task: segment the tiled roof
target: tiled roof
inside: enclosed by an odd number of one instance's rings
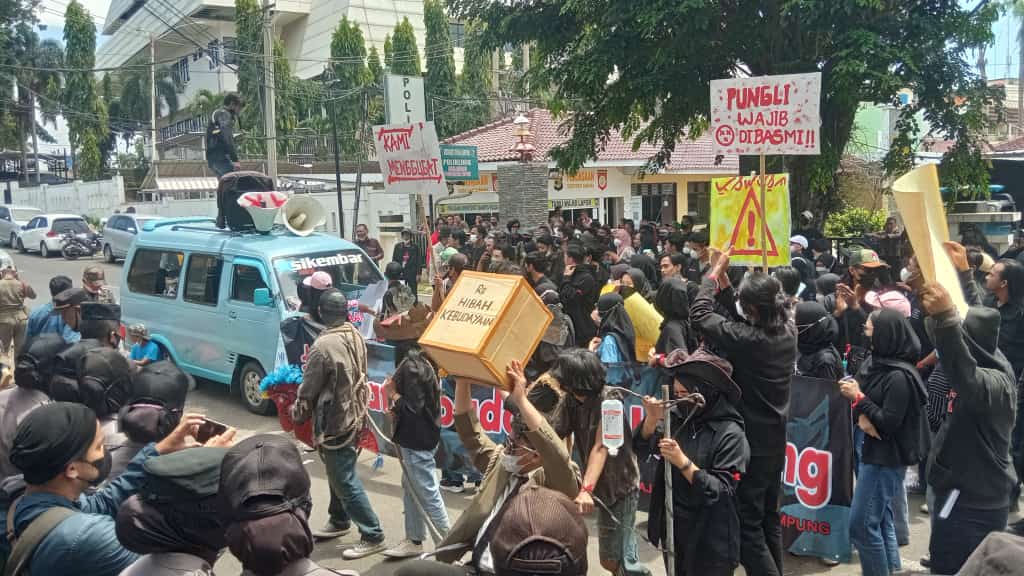
[[[449,138],[446,143],[476,146],[478,150],[478,159],[482,162],[514,161],[519,156],[510,150],[516,139],[513,135],[513,118],[506,118]],[[720,162],[716,163],[716,158],[712,151],[712,139],[707,134],[695,140],[684,138],[678,140],[672,157],[666,169],[674,171],[696,172],[707,171],[737,173],[739,168],[738,156],[732,155],[722,156]],[[557,121],[547,109],[534,108],[526,114],[530,122],[531,142],[535,147],[534,159],[544,161],[549,160],[549,153],[551,149],[567,140],[570,134],[567,126]],[[604,162],[622,161],[627,162],[647,161],[658,152],[659,146],[646,143],[634,152],[631,141],[625,139],[614,129],[603,149],[598,152],[596,160]]]
[[[1012,152],[1024,150],[1024,136],[1022,136],[1009,141],[994,145],[992,147],[992,152]]]

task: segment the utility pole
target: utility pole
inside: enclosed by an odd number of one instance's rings
[[[343,195],[341,177],[340,156],[337,123],[336,112],[337,101],[333,96],[330,100],[330,109],[332,134],[334,163],[336,175],[336,179],[338,210],[338,229],[339,237],[344,238],[344,220]]]
[[[35,95],[34,91],[31,95],[31,114],[32,136],[33,147],[36,170],[36,187],[40,186],[41,182],[41,173],[39,161],[38,139],[37,132],[37,123],[35,117]]]
[[[157,152],[157,90],[155,84],[155,68],[156,64],[155,49],[155,35],[150,32],[150,59],[151,57],[149,76],[151,91],[151,111],[150,129],[151,135],[150,142],[151,164],[155,167],[158,159]]]
[[[276,124],[274,63],[274,37],[273,16],[271,0],[264,0],[264,52],[263,56],[264,72],[265,104],[264,108],[265,119],[267,173],[276,186],[278,173],[277,166],[277,147]]]
[[[365,151],[364,140],[368,111],[368,97],[367,88],[365,85],[362,90],[362,115],[359,132],[357,136],[359,140],[359,146],[358,165],[355,186],[355,200],[352,230],[352,235],[355,239],[355,230],[358,225],[359,216],[361,188]]]

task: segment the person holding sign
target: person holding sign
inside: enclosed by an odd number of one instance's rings
[[[786,443],[786,422],[791,380],[797,352],[797,335],[784,307],[785,298],[778,281],[763,273],[758,272],[747,275],[738,288],[738,309],[747,321],[732,320],[715,312],[716,302],[727,310],[734,310],[736,298],[728,276],[730,250],[714,255],[710,271],[703,279],[697,297],[691,307],[691,321],[708,343],[734,364],[734,377],[743,392],[740,411],[743,416],[751,454],[747,473],[738,486],[741,538],[741,561],[748,575],[781,576],[783,556],[781,527],[779,513],[782,473],[785,465]]]

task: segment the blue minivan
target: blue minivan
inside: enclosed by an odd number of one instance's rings
[[[350,299],[358,299],[366,287],[384,280],[378,268],[356,244],[317,232],[303,238],[278,228],[268,234],[217,229],[213,218],[177,218],[147,222],[132,244],[125,261],[120,292],[123,324],[144,323],[154,339],[181,368],[197,377],[230,385],[241,397],[248,410],[265,415],[273,412],[273,403],[263,397],[258,387],[265,374],[286,361],[280,327],[282,320],[298,314],[298,285],[308,276],[321,270],[331,275],[334,286],[347,294]],[[370,378],[381,378],[393,369],[394,350],[391,346],[369,341]]]

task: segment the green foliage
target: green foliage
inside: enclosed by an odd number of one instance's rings
[[[75,167],[77,176],[83,180],[90,181],[101,179],[103,174],[104,163],[101,152],[99,140],[95,132],[90,130],[85,132],[81,135],[76,159],[77,163]]]
[[[371,91],[368,103],[368,122],[371,126],[385,124],[385,107],[382,90],[376,89]],[[375,47],[371,47],[367,59],[367,63],[370,79],[374,87],[382,88],[384,80],[384,69],[381,63],[379,54]]]
[[[413,27],[407,17],[403,17],[403,21],[396,25],[392,39],[391,60],[389,67],[390,72],[400,75],[417,76],[421,74],[420,60]],[[385,56],[387,61],[387,46]]]
[[[238,59],[238,93],[245,97],[246,105],[241,113],[240,124],[249,136],[240,141],[241,149],[249,154],[263,154],[266,149],[266,130],[264,126],[265,95],[263,26],[264,17],[261,5],[257,0],[235,0],[236,47]],[[287,152],[288,136],[298,123],[290,92],[290,88],[293,78],[280,41],[275,41],[273,46],[276,125],[279,152]]]
[[[358,135],[362,118],[362,90],[371,80],[371,71],[365,66],[366,50],[363,36],[359,25],[343,16],[332,37],[331,48],[331,57],[335,62],[333,68],[335,80],[328,95],[334,100],[328,105],[328,113],[333,113],[337,121],[339,144],[342,155],[346,158],[363,157],[365,153]]]
[[[384,45],[384,64],[387,69],[391,69],[393,65],[393,56],[394,52],[392,39],[390,34],[387,34],[385,38]]]
[[[424,20],[426,31],[426,46],[429,47],[426,54],[425,96],[428,102],[439,138],[445,138],[456,133],[457,127],[454,114],[437,113],[450,107],[458,91],[455,68],[454,54],[449,31],[449,22],[442,0],[424,0]]]
[[[838,211],[834,211],[829,214],[824,225],[824,232],[827,237],[857,237],[869,233],[878,232],[883,229],[888,213],[884,210],[873,211],[858,207],[847,207]]]
[[[67,122],[71,147],[78,152],[76,170],[79,177],[88,180],[101,178],[105,161],[102,153],[108,149],[100,148],[108,136],[107,113],[106,105],[98,98],[95,76],[91,70],[95,67],[96,29],[90,13],[76,0],[72,0],[66,9],[64,35],[65,51],[64,62],[69,71],[64,74],[64,85],[62,101],[64,108],[63,112]]]
[[[454,111],[458,124],[457,132],[463,132],[487,123],[491,118],[489,100],[493,94],[492,77],[492,56],[490,51],[483,47],[481,36],[484,31],[480,24],[472,22],[466,25],[466,36],[463,69],[459,84],[459,93],[463,102]]]
[[[753,76],[822,71],[821,156],[787,158],[794,214],[808,209],[817,214],[827,213],[838,205],[836,174],[860,102],[892,103],[901,89],[909,88],[937,137],[963,140],[966,151],[976,148],[979,113],[971,112],[994,96],[979,80],[965,59],[968,49],[992,41],[991,26],[999,14],[997,3],[923,2],[883,2],[876,0],[790,0],[783,2],[756,2],[635,0],[504,2],[489,0],[448,0],[453,18],[481,20],[486,26],[486,47],[532,45],[530,69],[525,72],[531,86],[551,87],[551,108],[567,119],[572,137],[551,154],[562,168],[572,172],[592,158],[613,129],[618,129],[637,146],[648,142],[660,147],[651,164],[665,166],[680,135],[698,136],[706,130],[711,80],[749,74]],[[960,153],[946,161],[977,162],[973,155]],[[957,177],[971,176],[974,171],[956,170]]]
[[[367,61],[367,65],[373,85],[383,86],[384,76],[384,70],[376,47],[371,47],[368,54]]]

